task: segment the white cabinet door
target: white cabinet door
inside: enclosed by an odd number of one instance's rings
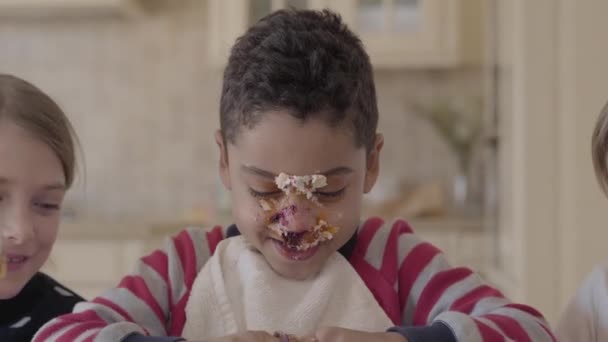
[[[468,25],[466,32],[471,33],[466,48],[481,55],[480,43],[482,39],[479,33],[482,28],[482,0],[469,0],[465,3],[460,0],[248,0],[232,1],[210,0],[208,9],[210,54],[211,65],[225,66],[232,43],[260,18],[272,11],[288,7],[318,9],[329,8],[341,14],[346,23],[360,36],[375,68],[423,68],[452,67],[461,64],[470,53],[463,51],[462,28]],[[465,23],[461,18],[470,13]]]
[[[460,0],[334,0],[334,6],[343,16],[345,20],[353,30],[359,34],[369,54],[373,64],[377,68],[418,67],[445,67],[458,65],[460,56]]]
[[[132,14],[136,12],[137,4],[132,0],[0,0],[0,17],[19,17],[24,16],[47,17],[57,15],[64,16],[95,15],[117,15]]]

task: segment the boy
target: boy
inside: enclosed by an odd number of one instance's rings
[[[383,136],[376,133],[378,116],[372,68],[359,39],[331,11],[278,11],[259,21],[235,43],[225,71],[220,108],[221,128],[215,137],[220,153],[219,169],[223,183],[231,192],[235,225],[224,230],[218,227],[206,232],[192,228],[181,232],[163,249],[143,258],[134,275],[125,277],[118,287],[48,324],[38,333],[36,341],[90,340],[111,341],[179,341],[183,335],[192,340],[227,341],[287,341],[296,338],[313,341],[423,341],[553,341],[545,320],[534,309],[509,302],[497,291],[483,284],[477,276],[466,268],[450,268],[436,248],[417,239],[404,221],[386,222],[377,218],[360,222],[361,196],[371,190],[378,175]],[[327,313],[346,308],[337,315]],[[306,327],[306,322],[316,320],[315,324]]]

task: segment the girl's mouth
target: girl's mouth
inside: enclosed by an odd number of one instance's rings
[[[22,255],[7,255],[5,256],[4,257],[4,261],[8,272],[13,272],[18,270],[23,267],[25,263],[29,260],[29,257]]]

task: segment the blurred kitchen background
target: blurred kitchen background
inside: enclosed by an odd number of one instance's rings
[[[136,259],[161,245],[162,238],[188,225],[230,224],[230,201],[217,176],[217,151],[212,134],[217,128],[222,69],[233,40],[259,18],[277,8],[331,8],[337,10],[362,39],[374,64],[380,114],[379,129],[385,136],[380,182],[365,200],[365,214],[407,218],[418,233],[441,247],[453,263],[471,266],[510,296],[537,306],[553,321],[586,272],[608,255],[605,246],[606,203],[595,182],[590,159],[590,136],[595,119],[608,95],[608,48],[601,38],[608,30],[608,2],[598,0],[83,0],[0,0],[0,72],[14,74],[34,83],[57,99],[74,124],[82,149],[80,177],[67,199],[59,241],[45,270],[89,298],[116,283],[120,277],[131,270]]]

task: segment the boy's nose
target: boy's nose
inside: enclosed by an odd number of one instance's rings
[[[289,209],[284,211],[284,218],[283,222],[284,228],[288,231],[297,233],[307,231],[313,228],[316,224],[316,216],[317,214],[313,204],[307,200],[299,198],[290,201],[288,208]]]

